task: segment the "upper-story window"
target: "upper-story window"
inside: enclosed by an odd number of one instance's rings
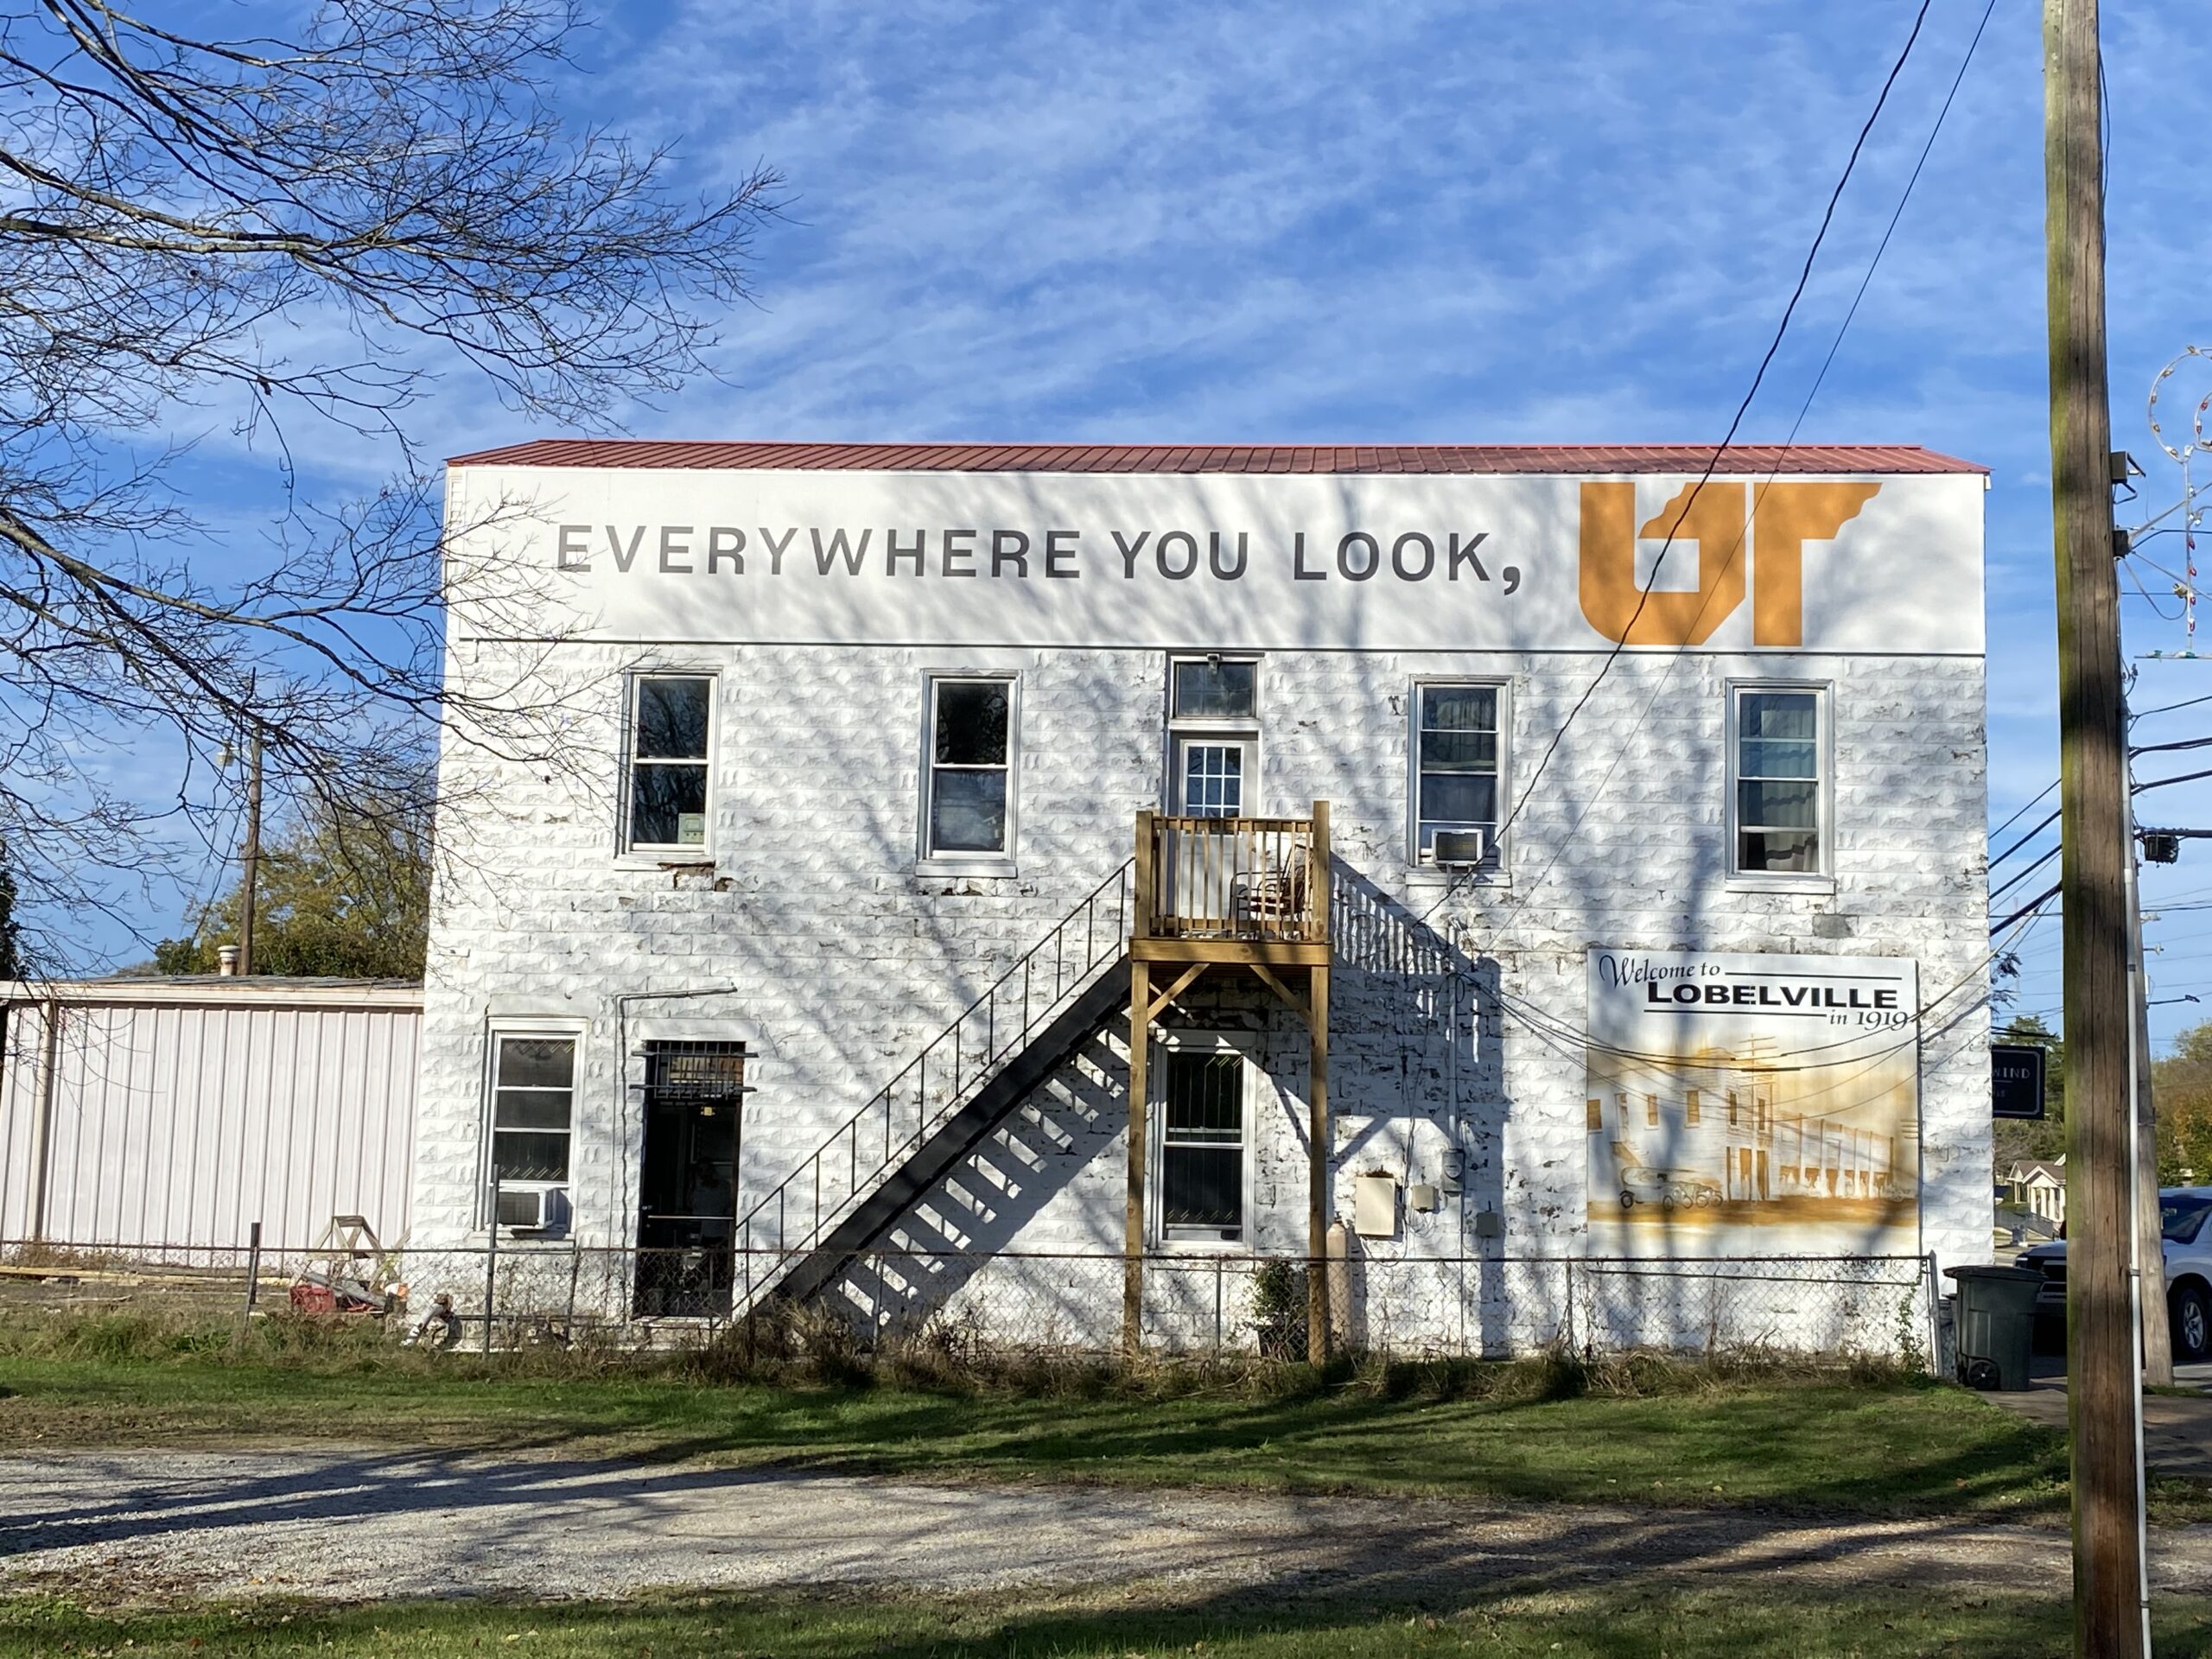
[[[1414,862],[1439,863],[1437,836],[1446,835],[1446,863],[1471,862],[1463,855],[1478,845],[1481,866],[1497,867],[1503,784],[1502,744],[1504,689],[1496,683],[1428,683],[1415,686],[1413,713]]]
[[[1737,874],[1822,874],[1829,868],[1827,797],[1822,764],[1827,747],[1825,690],[1817,687],[1738,686],[1732,689],[1730,817],[1733,845],[1731,869]]]
[[[1259,664],[1253,659],[1230,659],[1217,655],[1174,659],[1170,663],[1168,798],[1173,813],[1187,817],[1254,817],[1259,815]]]
[[[1015,805],[1014,784],[1019,682],[1012,676],[931,675],[927,683],[927,724],[923,810],[922,856],[931,861],[1002,861],[1011,856],[1014,842]]]
[[[713,680],[706,676],[640,675],[632,680],[632,752],[626,844],[632,850],[705,850],[709,839]]]

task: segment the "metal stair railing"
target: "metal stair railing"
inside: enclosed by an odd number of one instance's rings
[[[827,1239],[832,1230],[913,1154],[1090,984],[1098,969],[1120,958],[1129,938],[1135,859],[1109,875],[922,1049],[879,1091],[739,1219],[736,1243],[744,1275],[737,1313],[743,1313]]]

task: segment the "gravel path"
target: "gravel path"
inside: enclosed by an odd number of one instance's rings
[[[1546,1507],[1052,1486],[955,1486],[709,1467],[355,1452],[124,1452],[0,1458],[0,1592],[41,1587],[143,1599],[280,1592],[354,1599],[459,1595],[600,1596],[658,1586],[746,1587],[833,1583],[954,1588],[1174,1579],[1338,1589],[1471,1586],[1505,1580],[1578,1583],[1598,1578],[1789,1573],[1844,1583],[2064,1584],[2069,1543],[2058,1529],[1924,1521],[1813,1525],[1743,1513]],[[2155,1535],[2156,1582],[2167,1590],[2212,1591],[2212,1527]]]

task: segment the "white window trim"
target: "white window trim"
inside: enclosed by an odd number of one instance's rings
[[[1179,739],[1242,742],[1248,745],[1251,763],[1243,793],[1242,817],[1265,817],[1262,777],[1265,760],[1262,734],[1267,672],[1262,655],[1248,652],[1178,652],[1168,654],[1165,686],[1161,803],[1169,814],[1180,813]],[[1217,658],[1224,664],[1250,664],[1254,669],[1254,714],[1236,718],[1179,716],[1175,712],[1175,669],[1181,664],[1206,664]]]
[[[1407,776],[1406,852],[1408,867],[1421,884],[1444,886],[1457,882],[1493,887],[1510,886],[1513,836],[1504,830],[1513,809],[1512,780],[1513,681],[1505,677],[1475,675],[1423,675],[1410,680],[1405,721]],[[1473,872],[1444,871],[1421,857],[1420,742],[1422,696],[1427,689],[1440,687],[1484,687],[1497,692],[1497,798],[1501,828],[1494,861]]]
[[[1724,865],[1726,890],[1743,893],[1773,892],[1823,894],[1835,892],[1835,775],[1834,734],[1835,696],[1834,681],[1764,677],[1732,678],[1726,682],[1725,766],[1726,785]],[[1743,693],[1764,691],[1812,694],[1816,702],[1816,763],[1821,770],[1816,800],[1821,868],[1807,872],[1765,871],[1750,872],[1738,870],[1739,812],[1739,709]]]
[[[658,867],[671,862],[711,862],[715,855],[716,750],[720,732],[719,706],[721,689],[718,674],[713,670],[676,665],[634,669],[626,677],[623,756],[619,809],[619,857],[634,864]],[[638,842],[632,840],[632,819],[635,794],[635,768],[641,764],[664,764],[638,755],[638,707],[643,682],[661,679],[702,679],[708,683],[708,723],[705,743],[704,840],[698,844]]]
[[[584,1022],[554,1019],[499,1018],[487,1022],[482,1063],[480,1116],[480,1154],[477,1168],[476,1231],[488,1233],[493,1218],[492,1193],[499,1052],[507,1039],[567,1040],[574,1044],[569,1130],[569,1166],[568,1179],[561,1181],[502,1181],[502,1190],[572,1192],[575,1181],[578,1122],[582,1101],[586,1027]]]
[[[1179,1029],[1155,1033],[1151,1039],[1160,1063],[1148,1067],[1146,1226],[1150,1246],[1164,1253],[1204,1255],[1249,1253],[1255,1234],[1256,1162],[1255,1134],[1257,1115],[1263,1102],[1255,1033],[1246,1031],[1197,1031]],[[1241,1227],[1236,1237],[1170,1236],[1164,1221],[1164,1182],[1166,1053],[1193,1049],[1210,1053],[1235,1052],[1243,1060]]]
[[[971,876],[1012,877],[1018,875],[1020,773],[1021,769],[1021,677],[1011,670],[945,668],[925,671],[922,684],[915,874],[935,878]],[[1005,845],[1001,850],[988,852],[936,851],[931,846],[931,812],[935,777],[934,734],[937,686],[945,681],[962,682],[993,681],[1006,684],[1008,699]]]

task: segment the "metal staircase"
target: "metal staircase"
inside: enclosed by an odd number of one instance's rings
[[[1110,874],[800,1164],[739,1219],[736,1239],[740,1275],[734,1313],[741,1317],[772,1297],[801,1301],[819,1291],[975,1147],[1010,1109],[1041,1084],[1068,1052],[1128,1007],[1135,860]]]

